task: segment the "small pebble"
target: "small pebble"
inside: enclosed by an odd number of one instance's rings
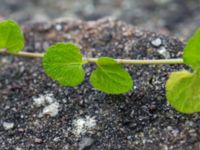
[[[22,133],[23,132],[26,130],[22,128],[19,128],[18,131]]]
[[[79,143],[79,149],[77,150],[83,150],[92,145],[94,141],[92,138],[88,137],[84,137],[84,139],[83,137]]]
[[[127,139],[130,140],[132,139],[132,136],[127,136]]]
[[[53,140],[55,142],[57,142],[61,139],[59,137],[55,137]]]
[[[179,132],[179,130],[172,130],[173,137],[174,135],[176,138]]]
[[[36,97],[33,98],[34,104],[36,107],[45,106],[45,104],[50,104],[54,102],[55,100],[52,93],[47,93],[49,94],[41,95],[40,96],[36,98]]]
[[[161,47],[158,51],[158,53],[162,55],[165,59],[169,59],[170,58],[170,54],[166,49],[165,47]]]
[[[18,147],[17,146],[15,150],[24,150],[22,148]]]
[[[58,24],[55,26],[56,30],[60,31],[62,28],[63,27],[59,24]]]
[[[45,104],[45,98],[42,96],[41,96],[37,98],[33,98],[34,104],[36,107],[39,107]]]
[[[43,142],[42,139],[38,138],[35,138],[34,142],[38,144],[41,144]]]
[[[151,41],[151,44],[156,47],[159,47],[162,43],[161,39],[159,38],[154,39],[156,40]]]
[[[77,136],[78,136],[85,133],[90,130],[95,128],[96,124],[96,122],[95,117],[86,116],[85,118],[79,118],[73,121],[74,128],[73,133]]]
[[[58,111],[59,107],[59,103],[57,102],[55,102],[47,106],[43,109],[43,115],[50,115],[52,117],[56,116],[58,114],[59,110]]]
[[[66,145],[62,148],[65,150],[69,150],[69,145]]]
[[[14,123],[12,122],[3,122],[3,126],[5,130],[8,130],[13,129],[14,125]]]

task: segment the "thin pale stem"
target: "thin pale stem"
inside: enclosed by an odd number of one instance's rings
[[[183,59],[178,58],[176,59],[164,59],[150,60],[148,59],[144,60],[128,59],[114,59],[120,64],[183,64]],[[37,53],[25,52],[11,53],[4,51],[6,50],[2,50],[1,49],[0,54],[7,55],[13,55],[26,57],[37,58],[41,58],[45,55],[42,53]],[[83,58],[83,61],[87,63],[96,63],[98,59],[99,58]]]
[[[2,50],[1,49],[0,54],[6,55],[10,55],[21,56],[25,57],[38,58],[42,58],[44,54],[42,53],[37,53],[25,52],[11,53],[8,52],[4,50]]]
[[[183,64],[183,59],[179,59],[179,58],[177,59],[163,59],[151,60],[147,59],[145,60],[129,59],[115,59],[115,61],[116,61],[120,64]],[[91,63],[89,62],[93,63],[96,63],[98,59],[99,58],[84,58],[85,61]]]

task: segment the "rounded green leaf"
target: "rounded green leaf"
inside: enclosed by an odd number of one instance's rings
[[[23,33],[19,25],[15,22],[11,20],[7,20],[5,21],[1,21],[0,24],[0,49],[4,48],[8,50],[9,52],[14,53],[15,53],[23,49],[24,47],[24,38]]]
[[[93,71],[91,75],[90,80],[91,84],[97,89],[106,93],[111,94],[119,94],[128,92],[132,87],[133,86],[133,82],[131,77],[127,71],[119,64],[113,59],[108,57],[102,57],[100,58],[99,58],[97,62],[96,61],[97,66],[96,70]]]
[[[189,72],[185,71],[182,71],[178,72],[172,72],[166,84],[166,92],[167,98],[170,104],[177,110],[183,113],[189,113],[200,112],[200,78],[197,74],[193,74]]]
[[[57,44],[50,46],[45,54],[43,58],[43,66],[46,74],[53,79],[58,81],[61,85],[71,86],[75,86],[81,83],[84,79],[84,71],[82,67],[82,55],[80,52],[80,48],[71,43],[57,43]]]
[[[185,64],[189,65],[190,66],[195,70],[195,69],[200,67],[200,27],[195,33],[188,41],[184,49],[183,59]]]

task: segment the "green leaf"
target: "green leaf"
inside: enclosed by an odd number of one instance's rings
[[[113,59],[108,57],[102,57],[98,59],[97,64],[97,68],[92,73],[90,79],[91,84],[97,89],[106,93],[111,94],[119,94],[128,92],[132,87],[133,86],[133,82],[131,77],[127,71],[119,64]]]
[[[82,55],[80,52],[80,48],[71,43],[58,43],[54,45],[49,47],[43,58],[43,66],[45,71],[47,75],[53,79],[58,81],[61,85],[71,86],[75,86],[81,83],[84,79],[84,71],[82,67],[83,62],[82,61]]]
[[[11,20],[7,20],[5,21],[1,21],[0,24],[0,49],[6,48],[9,52],[14,53],[15,53],[22,50],[24,47],[24,38],[23,33],[21,29],[17,23]]]
[[[181,71],[177,72],[172,72],[166,84],[166,92],[167,98],[170,104],[177,110],[183,113],[189,113],[200,112],[200,78],[195,72],[195,74],[185,71]]]
[[[189,65],[190,66],[195,70],[195,69],[200,67],[200,27],[195,33],[188,41],[184,49],[183,59],[185,64]]]

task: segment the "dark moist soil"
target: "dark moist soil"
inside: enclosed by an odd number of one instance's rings
[[[126,150],[131,149],[160,150],[165,149],[181,150],[200,149],[200,118],[199,114],[187,115],[182,114],[176,111],[167,103],[165,95],[165,83],[170,72],[189,68],[182,65],[138,65],[126,66],[133,78],[135,83],[134,90],[122,95],[108,95],[95,90],[91,86],[88,81],[91,70],[95,65],[86,65],[86,80],[79,86],[74,88],[60,86],[45,75],[42,69],[40,59],[36,59],[8,56],[0,56],[1,63],[0,74],[0,150],[27,150],[31,149],[36,150],[47,149],[58,150],[81,150],[85,149],[92,150]],[[53,23],[44,23],[28,25],[24,26],[26,41],[25,51],[34,52],[43,52],[46,47],[58,41],[71,41],[79,45],[84,55],[96,57],[103,56],[109,56],[117,58],[147,59],[176,58],[182,56],[183,43],[176,39],[154,33],[143,31],[119,21],[104,19],[94,22],[86,22],[69,20]],[[40,115],[46,106],[36,107],[33,100],[42,96],[46,96],[50,95],[59,105],[59,112],[55,116],[45,115]],[[85,131],[81,130],[79,134],[76,128],[76,120],[80,120],[80,118],[85,119]],[[15,125],[6,130],[5,123],[9,123]],[[161,39],[161,43],[151,44],[157,38]],[[90,124],[86,129],[86,124]]]

